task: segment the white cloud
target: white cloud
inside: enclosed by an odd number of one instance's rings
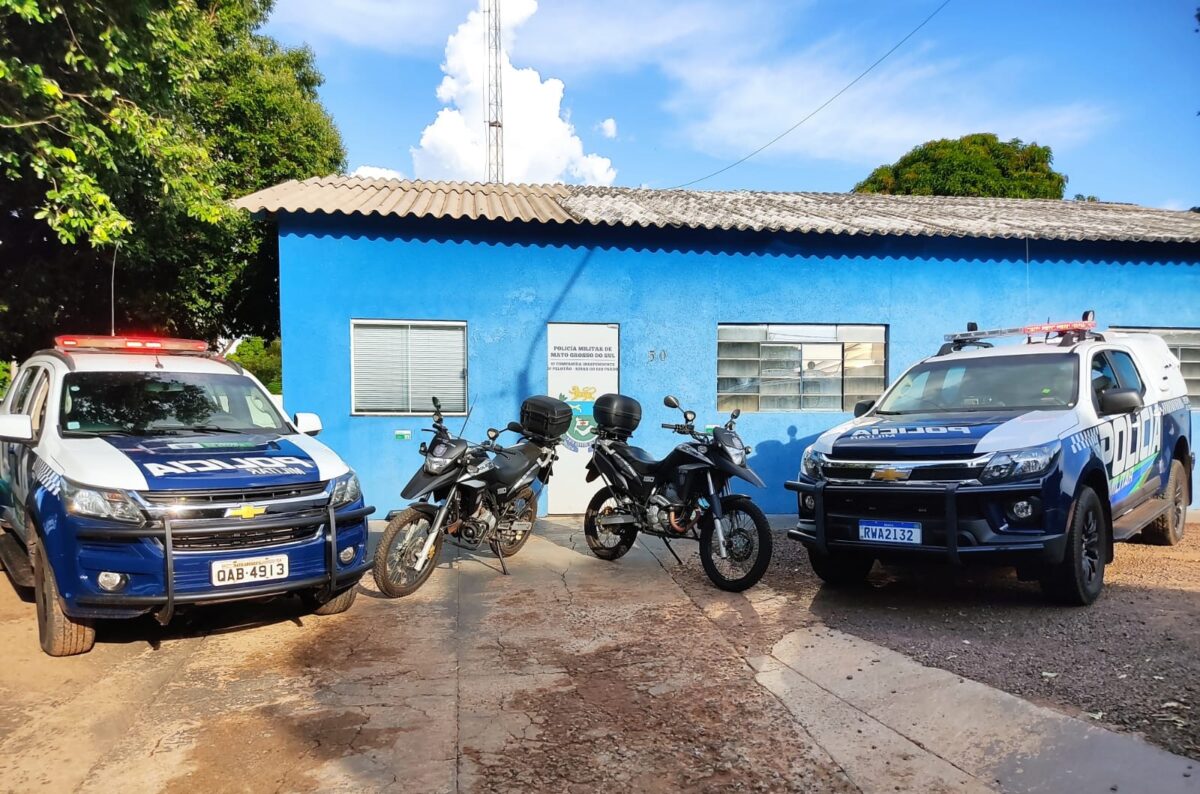
[[[617,122],[616,122],[615,118],[609,117],[600,122],[598,127],[602,135],[608,139],[615,139],[618,134]]]
[[[356,177],[382,179],[390,179],[401,180],[405,178],[404,174],[397,170],[385,167],[366,165],[360,165],[351,172],[349,176]]]
[[[534,68],[514,68],[509,57],[516,31],[537,11],[537,0],[501,0],[504,46],[501,65],[504,107],[504,175],[507,182],[546,182],[565,181],[610,185],[617,176],[610,159],[593,153],[584,153],[582,142],[562,108],[564,85],[560,79],[542,77]],[[446,105],[423,131],[419,145],[411,149],[415,173],[419,178],[479,180],[485,177],[486,153],[484,114],[486,0],[479,0],[479,5],[447,40],[442,68],[445,76],[437,89],[437,98]]]
[[[318,45],[328,41],[341,41],[357,46],[410,55],[416,50],[434,50],[462,14],[476,3],[472,0],[437,0],[433,2],[398,2],[394,0],[277,0],[267,27],[272,34],[298,37]]]
[[[1104,109],[1086,102],[1032,105],[1022,96],[1005,97],[1014,87],[1005,67],[972,68],[962,62],[934,57],[928,50],[894,58],[761,155],[766,158],[798,156],[870,165],[893,160],[912,147],[931,139],[956,137],[973,132],[995,132],[1002,138],[1014,137],[1061,147],[1083,140],[1109,119]],[[750,62],[734,59],[688,59],[666,67],[679,86],[668,104],[675,113],[688,119],[681,132],[693,147],[719,157],[742,156],[777,136],[827,100],[855,77],[869,57],[836,36],[804,50],[783,56]]]

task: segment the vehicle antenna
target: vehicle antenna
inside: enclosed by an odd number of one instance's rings
[[[460,431],[459,436],[463,438],[467,424],[469,421],[472,411],[473,411],[474,401],[472,401],[468,408],[468,411],[464,419],[464,423]]]

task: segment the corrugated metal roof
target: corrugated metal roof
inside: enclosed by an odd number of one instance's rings
[[[1042,239],[1046,240],[1200,242],[1200,213],[1161,210],[1126,204],[1069,201],[823,193],[664,190],[560,185],[487,184],[330,176],[287,182],[234,201],[236,207],[259,213],[310,213],[468,219],[639,227],[753,230],[843,234]]]

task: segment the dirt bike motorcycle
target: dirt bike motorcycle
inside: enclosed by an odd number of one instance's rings
[[[502,430],[488,429],[488,441],[476,445],[451,434],[444,424],[439,401],[435,398],[432,442],[421,444],[420,451],[425,461],[401,493],[405,499],[417,500],[391,517],[374,555],[373,575],[380,592],[389,597],[403,597],[416,591],[430,578],[445,538],[470,551],[487,544],[499,559],[503,574],[508,574],[505,558],[515,555],[526,543],[536,520],[538,495],[551,476],[560,438],[571,420],[571,406],[552,398],[540,396],[527,399],[521,407],[521,423],[510,422],[506,429],[522,437],[517,444],[505,448],[497,442]]]
[[[712,582],[722,590],[739,592],[756,584],[766,572],[772,553],[772,534],[766,517],[750,497],[730,492],[730,482],[736,477],[762,488],[764,483],[745,461],[751,451],[734,430],[741,410],[734,410],[724,427],[714,427],[711,433],[698,432],[694,426],[695,412],[683,411],[684,423],[661,425],[693,440],[678,445],[664,460],[658,460],[627,441],[640,422],[642,408],[636,400],[622,395],[606,394],[597,399],[592,412],[598,427],[592,458],[587,467],[587,481],[602,479],[606,485],[593,498],[584,517],[585,538],[592,552],[601,559],[616,560],[628,552],[639,532],[662,538],[671,554],[682,563],[669,543],[677,539],[698,540],[702,565]],[[676,410],[681,406],[675,397],[667,396],[663,404]]]

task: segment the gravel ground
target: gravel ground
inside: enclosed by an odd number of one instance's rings
[[[794,627],[820,622],[898,651],[918,660],[1115,728],[1136,732],[1168,750],[1200,760],[1200,652],[1200,525],[1190,525],[1184,543],[1172,549],[1132,543],[1117,545],[1115,562],[1107,569],[1105,594],[1089,608],[1067,608],[1046,603],[1036,583],[1021,583],[1008,571],[979,569],[956,573],[942,566],[875,568],[868,587],[845,591],[823,588],[812,572],[802,546],[778,533],[772,564],[762,583],[747,596],[781,601],[772,620],[744,620],[731,613],[716,619],[752,652],[762,652]],[[696,560],[685,557],[683,566],[667,566],[689,595],[702,605],[715,597]]]

